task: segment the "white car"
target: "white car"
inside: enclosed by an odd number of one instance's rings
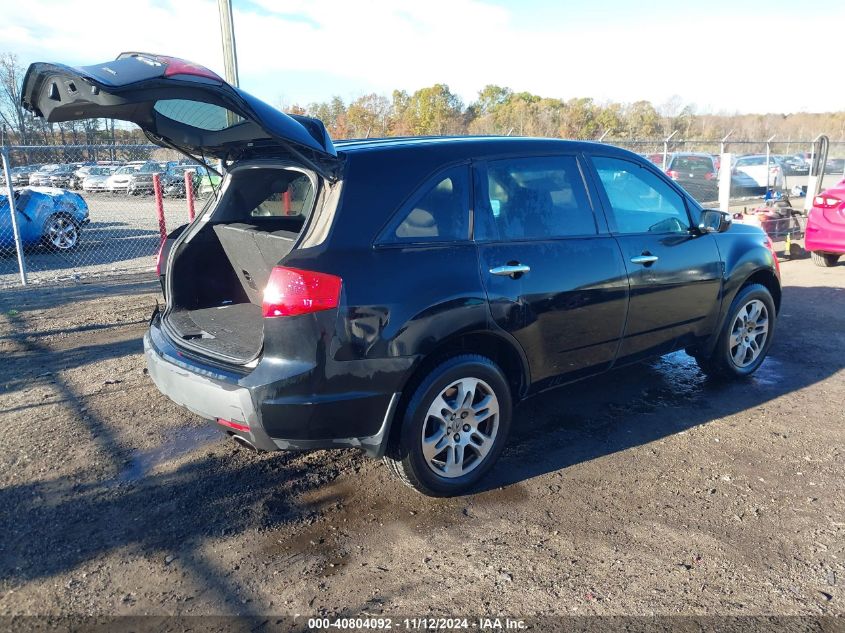
[[[89,168],[88,172],[82,182],[82,189],[87,193],[107,191],[107,182],[110,176],[119,168],[106,166],[94,166]]]
[[[733,173],[746,176],[755,182],[758,187],[770,187],[774,189],[781,189],[785,187],[784,172],[782,166],[774,156],[769,156],[768,167],[766,163],[766,154],[759,155],[748,155],[737,158],[733,166]]]
[[[140,165],[127,165],[120,168],[110,176],[107,179],[105,183],[105,189],[112,193],[127,192],[129,185],[131,176],[140,168]]]

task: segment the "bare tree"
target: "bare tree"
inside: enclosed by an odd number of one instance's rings
[[[19,63],[17,57],[13,52],[0,53],[0,119],[10,130],[20,144],[27,144],[30,140],[30,133],[32,117],[23,107],[21,103],[21,90],[25,69]]]

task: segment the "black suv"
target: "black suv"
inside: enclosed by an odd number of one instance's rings
[[[694,356],[707,374],[746,377],[760,366],[770,345],[781,296],[777,263],[766,235],[757,228],[731,224],[729,215],[702,208],[657,168],[632,153],[604,145],[545,139],[493,138],[395,138],[332,142],[319,120],[284,114],[225,83],[211,71],[174,58],[132,53],[105,64],[77,69],[37,63],[28,70],[23,93],[24,106],[51,122],[83,117],[117,118],[137,122],[152,140],[191,155],[221,158],[226,174],[216,197],[191,224],[171,234],[160,254],[160,276],[167,306],[153,316],[144,344],[150,375],[163,394],[222,427],[240,443],[261,450],[357,447],[386,461],[401,480],[428,495],[464,493],[488,471],[504,447],[515,403],[548,388],[681,348]]]

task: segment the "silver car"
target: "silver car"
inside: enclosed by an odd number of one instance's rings
[[[87,193],[107,191],[107,182],[110,176],[117,171],[118,167],[102,166],[89,167],[88,173],[82,181],[82,189]]]
[[[29,186],[50,186],[50,175],[62,166],[59,164],[48,164],[43,166],[36,171],[30,174],[28,182]]]
[[[128,190],[132,175],[140,168],[140,165],[126,165],[121,167],[107,178],[105,186],[106,190],[112,193],[127,192]]]

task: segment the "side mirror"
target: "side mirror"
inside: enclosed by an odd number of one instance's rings
[[[698,228],[701,233],[719,233],[727,231],[732,224],[733,219],[730,214],[714,209],[706,209],[701,212]]]

